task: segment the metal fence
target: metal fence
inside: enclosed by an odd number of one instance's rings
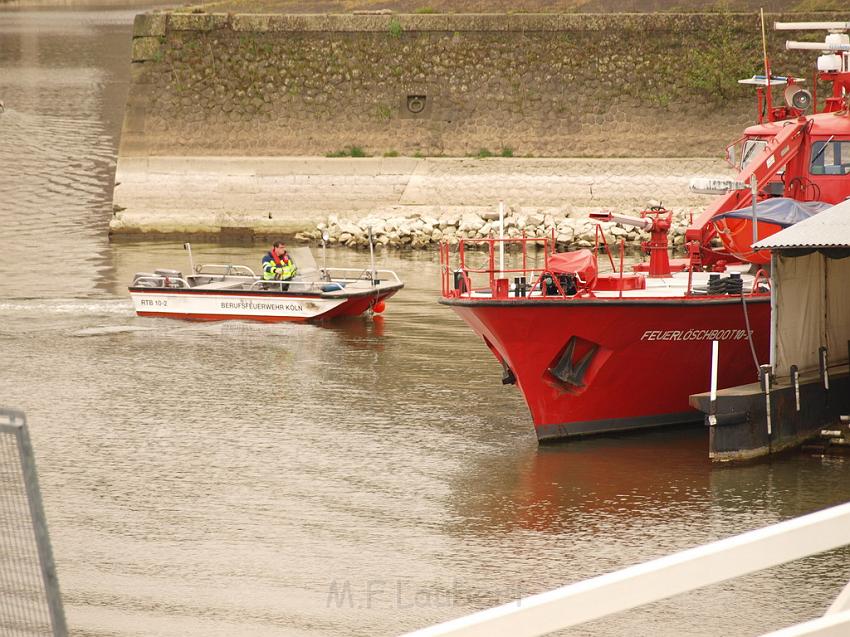
[[[43,509],[32,447],[24,414],[17,411],[0,408],[0,637],[47,635],[66,637],[67,631],[56,572]]]

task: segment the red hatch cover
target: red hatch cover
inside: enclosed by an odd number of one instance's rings
[[[550,256],[548,261],[549,267],[554,274],[575,274],[584,282],[588,285],[592,285],[596,279],[597,275],[597,263],[591,250],[584,249],[574,251],[554,254]]]

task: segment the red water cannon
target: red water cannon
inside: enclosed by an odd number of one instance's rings
[[[646,210],[642,211],[639,217],[635,217],[608,212],[591,213],[590,217],[596,220],[613,222],[638,228],[650,233],[650,240],[641,242],[641,249],[650,256],[649,276],[653,278],[671,277],[671,272],[668,251],[669,246],[668,234],[672,224],[672,212],[660,206],[654,206]]]

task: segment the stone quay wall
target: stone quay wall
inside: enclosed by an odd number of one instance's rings
[[[718,155],[722,144],[754,119],[752,91],[736,83],[763,68],[758,14],[277,15],[171,14],[138,15],[134,30],[132,83],[121,149],[121,155],[325,155],[356,147],[371,155],[468,156],[480,151],[540,157],[685,157]],[[774,69],[810,76],[814,60],[808,53],[783,51],[787,33],[770,31],[769,44]],[[830,19],[830,15],[772,14],[766,20]]]
[[[762,68],[760,28],[757,14],[259,15],[154,13],[137,16],[134,28],[130,87],[116,174],[114,233],[215,234],[232,230],[263,235],[313,230],[333,213],[341,219],[359,219],[388,206],[442,205],[492,207],[500,200],[518,207],[620,205],[623,212],[642,208],[646,196],[684,206],[686,183],[675,158],[697,158],[714,169],[724,149],[754,117],[753,91],[736,83]],[[785,33],[768,31],[774,70],[811,76],[812,55],[784,51]],[[836,14],[771,14],[766,20],[840,19]],[[493,154],[499,159],[462,159]],[[624,161],[630,172],[618,180]]]

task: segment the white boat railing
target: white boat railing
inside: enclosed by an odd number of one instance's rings
[[[324,292],[335,291],[345,289],[343,283],[329,280],[308,281],[295,279],[277,280],[276,279],[264,280],[260,279],[253,282],[248,289],[254,291],[274,291],[282,293],[286,292],[304,294],[309,293],[320,294]]]
[[[256,275],[252,269],[247,266],[230,264],[201,264],[195,267],[195,273],[199,275],[237,276],[242,276],[256,278]]]
[[[307,293],[325,293],[344,289],[347,285],[358,283],[377,286],[381,284],[402,284],[401,280],[395,272],[390,270],[372,270],[337,268],[310,271],[287,280],[263,279],[254,274],[252,270],[246,266],[223,264],[207,264],[197,266],[195,274],[185,277],[179,271],[157,271],[153,273],[136,273],[130,287],[153,288],[204,288],[214,287],[222,289],[229,288],[257,291],[269,291]]]
[[[401,280],[395,272],[391,270],[377,270],[349,268],[325,268],[321,271],[326,273],[333,280],[344,280],[348,281],[365,280],[391,281],[401,283]]]
[[[161,288],[159,287],[176,288],[187,288],[191,287],[186,278],[152,273],[136,273],[130,287]]]
[[[251,286],[251,290],[278,290],[282,292],[319,293],[336,292],[350,286],[362,291],[363,287],[376,287],[381,284],[390,283],[402,283],[395,271],[385,270],[375,271],[376,276],[373,280],[371,272],[354,269],[330,268],[321,270],[312,272],[317,278],[310,278],[309,273],[306,278],[297,277],[286,280],[257,280]]]
[[[298,271],[308,275],[317,273],[321,280],[328,282],[337,280],[349,282],[359,280],[391,280],[395,282],[402,282],[393,270],[375,270],[359,268],[328,268],[314,269],[309,267]],[[201,264],[196,267],[196,274],[203,275],[231,276],[261,278],[256,274],[248,266],[228,264]]]
[[[529,597],[420,630],[408,633],[403,637],[529,637],[547,634],[682,593],[850,544],[850,502],[838,506],[660,558]],[[792,637],[811,635],[836,637],[850,635],[850,582],[822,617],[767,634],[771,637]]]

